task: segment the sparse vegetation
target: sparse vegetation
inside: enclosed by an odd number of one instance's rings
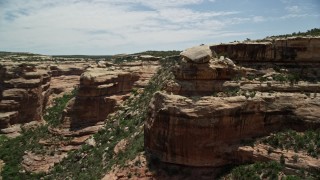
[[[4,160],[5,164],[1,176],[5,179],[39,179],[44,174],[23,173],[22,168],[20,164],[26,151],[31,151],[41,153],[46,153],[43,148],[43,146],[39,144],[39,140],[43,138],[48,138],[51,136],[48,130],[48,125],[57,125],[59,119],[65,105],[75,94],[75,91],[72,92],[74,93],[65,95],[62,97],[55,100],[55,105],[47,110],[47,114],[44,118],[49,124],[35,128],[29,129],[27,130],[23,129],[22,135],[17,137],[13,139],[8,139],[2,136],[1,135],[0,148],[0,159]]]
[[[288,37],[303,36],[320,36],[320,28],[314,28],[310,30],[308,30],[305,32],[299,32],[301,31],[292,33],[291,34],[279,35],[267,37],[268,38],[283,38]]]
[[[285,167],[283,164],[273,161],[269,161],[271,162],[259,162],[252,164],[248,165],[244,165],[236,167],[227,175],[220,179],[235,179],[239,180],[258,179],[276,179],[281,178],[282,180],[303,179],[316,179],[320,178],[318,174],[313,174],[307,173],[303,171],[295,172],[295,175],[289,174],[285,171]]]
[[[262,143],[267,144],[275,148],[286,149],[290,149],[295,151],[296,152],[300,151],[304,151],[308,153],[311,156],[317,158],[320,154],[320,129],[316,129],[318,130],[309,130],[305,132],[297,132],[292,130],[288,130],[284,132],[275,133],[268,137],[261,140]]]
[[[76,88],[69,94],[64,94],[63,97],[55,99],[54,102],[55,105],[46,109],[45,113],[44,118],[50,125],[54,127],[60,124],[60,118],[64,109],[66,105],[70,99],[76,96],[77,88]]]

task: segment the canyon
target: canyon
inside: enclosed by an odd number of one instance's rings
[[[172,168],[184,172],[182,175],[175,171],[176,178],[193,178],[208,179],[217,178],[224,167],[260,162],[278,161],[283,158],[285,170],[294,173],[300,170],[316,174],[320,171],[319,150],[317,142],[313,143],[312,150],[273,147],[267,139],[279,132],[283,132],[290,129],[302,134],[310,130],[319,131],[320,123],[320,82],[320,37],[295,37],[197,46],[185,50],[177,56],[155,57],[150,55],[114,56],[114,60],[62,59],[47,58],[41,61],[12,61],[8,58],[1,59],[0,74],[0,133],[11,138],[23,138],[26,131],[44,127],[45,136],[32,139],[38,146],[21,152],[20,173],[45,173],[44,177],[62,179],[57,174],[60,167],[71,176],[77,169],[68,169],[65,164],[81,168],[78,173],[94,172],[104,179],[171,179]],[[48,121],[49,109],[71,92],[73,93],[54,122]],[[100,164],[95,168],[105,172],[96,172],[93,167],[86,166],[96,150]],[[128,159],[122,159],[127,151],[137,147],[137,154],[132,153]],[[153,166],[158,167],[158,171],[151,170]],[[5,156],[0,156],[6,165]]]

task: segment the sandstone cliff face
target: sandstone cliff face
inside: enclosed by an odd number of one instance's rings
[[[41,62],[31,61],[27,63],[23,62],[13,62],[9,60],[6,60],[2,62],[0,69],[0,125],[1,133],[7,134],[9,136],[16,136],[20,130],[21,132],[20,126],[30,122],[35,122],[35,124],[42,122],[43,113],[47,105],[51,105],[53,99],[65,93],[70,91],[79,84],[80,74],[85,71],[89,63],[77,62],[62,62],[56,65],[52,65],[52,61],[47,61]]]
[[[78,92],[77,97],[72,100],[68,103],[66,111],[64,115],[64,123],[70,123],[70,127],[79,127],[88,125],[103,121],[104,121],[108,114],[114,111],[116,106],[120,104],[131,90],[134,82],[138,80],[139,76],[135,74],[116,71],[107,71],[104,69],[99,70],[94,70],[86,72],[82,74],[80,80],[80,84]]]
[[[297,37],[299,38],[278,39],[268,42],[253,42],[235,43],[215,45],[211,46],[211,50],[215,51],[219,55],[227,56],[232,59],[240,62],[245,61],[259,62],[264,61],[289,61],[291,60],[297,62],[320,62],[320,55],[319,51],[320,45],[320,37]]]
[[[291,94],[279,94],[276,96],[269,96],[268,93],[262,93],[251,99],[247,99],[243,96],[230,97],[226,98],[206,96],[196,100],[186,97],[158,92],[151,103],[149,116],[150,118],[145,125],[145,145],[160,157],[163,161],[172,163],[195,166],[220,166],[233,163],[237,161],[233,154],[235,150],[243,140],[262,136],[279,130],[285,127],[288,128],[302,129],[313,123],[319,127],[320,123],[318,120],[320,116],[316,110],[320,108],[319,98],[307,99],[303,95]]]
[[[149,63],[136,62],[132,63],[126,63],[108,68],[92,68],[83,73],[80,78],[80,83],[77,96],[70,101],[67,106],[63,115],[62,120],[63,128],[69,128],[69,130],[83,128],[90,126],[94,126],[98,124],[103,124],[104,121],[109,114],[114,112],[130,94],[133,88],[140,88],[145,86],[156,71],[158,67],[158,63],[154,62]]]
[[[316,81],[308,81],[309,76],[301,70],[284,68],[277,71],[271,68],[267,62],[276,60],[282,63],[292,63],[285,58],[274,55],[273,43],[266,43],[238,44],[231,44],[211,46],[211,50],[215,50],[217,54],[229,53],[229,57],[236,61],[266,62],[263,66],[257,69],[255,65],[243,67],[235,65],[230,59],[219,59],[212,56],[209,61],[203,61],[199,64],[191,59],[186,61],[184,55],[181,64],[174,69],[175,80],[168,83],[164,91],[155,94],[149,108],[148,118],[145,124],[145,148],[165,162],[200,167],[206,166],[217,167],[236,163],[251,162],[254,158],[249,155],[253,150],[249,152],[241,149],[243,142],[264,136],[268,136],[270,133],[289,128],[301,131],[311,127],[316,128],[320,127],[319,114],[320,107],[319,100],[319,91],[320,84]],[[291,47],[300,47],[306,52],[311,52],[312,56],[303,56],[300,51],[296,51],[295,60],[303,62],[310,61],[317,63],[318,59],[315,44],[319,39],[298,38],[285,42]],[[290,73],[298,73],[305,78],[298,79]],[[305,71],[312,69],[314,65],[304,65]],[[279,40],[276,48],[283,47]],[[317,72],[314,79],[319,79]],[[275,158],[270,156],[271,160]]]
[[[1,122],[0,129],[4,129],[9,127],[14,124],[18,124],[27,123],[33,121],[42,121],[42,113],[49,95],[50,79],[51,77],[48,71],[44,69],[38,69],[32,65],[20,64],[16,64],[11,66],[3,66],[0,70],[1,74],[0,79],[1,85],[0,89],[1,93],[0,110],[0,120]],[[6,134],[6,129],[2,131]]]
[[[198,64],[187,62],[184,60],[182,60],[181,64],[174,69],[175,80],[171,81],[167,86],[167,90],[175,94],[188,95],[188,96],[193,95],[212,95],[212,93],[218,91],[222,91],[224,84],[227,80],[231,80],[233,77],[242,73],[242,70],[236,66],[230,65],[223,61],[217,61],[209,63]]]

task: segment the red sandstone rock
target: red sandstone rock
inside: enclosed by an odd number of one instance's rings
[[[37,69],[35,66],[22,64],[10,64],[3,67],[2,71],[2,75],[0,78],[1,85],[0,92],[1,90],[0,103],[0,129],[8,128],[12,125],[16,124],[27,123],[33,121],[42,121],[42,113],[45,107],[46,102],[50,93],[49,89],[50,85],[50,75],[48,71],[41,69]],[[5,133],[5,130],[1,132]]]

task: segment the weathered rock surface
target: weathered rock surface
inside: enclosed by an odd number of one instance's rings
[[[81,75],[79,89],[76,97],[69,102],[66,108],[62,119],[63,127],[72,129],[83,128],[96,125],[96,123],[103,122],[109,114],[114,112],[121,104],[125,99],[129,97],[133,88],[137,88],[144,87],[158,68],[158,64],[153,62],[145,64],[136,62],[132,63],[125,63],[118,67],[102,68],[96,68],[90,69]]]
[[[155,94],[149,108],[148,118],[145,124],[145,148],[165,162],[200,167],[220,167],[228,164],[250,162],[249,159],[259,160],[253,150],[243,151],[243,156],[239,156],[240,148],[245,141],[269,135],[271,133],[286,129],[292,129],[303,131],[309,128],[320,128],[319,82],[319,71],[314,69],[319,66],[318,47],[319,38],[295,38],[286,40],[279,39],[274,42],[238,43],[224,44],[211,46],[210,49],[219,56],[226,56],[232,59],[223,58],[219,59],[213,57],[209,60],[199,64],[189,60],[181,54],[182,61],[173,71],[175,79],[167,84],[164,90]],[[320,162],[311,158],[309,169]],[[199,52],[199,57],[208,57],[206,52]],[[268,62],[278,62],[279,67]],[[245,67],[239,66],[244,62],[248,62]],[[279,157],[269,157],[269,161]],[[300,164],[296,164],[301,168],[307,168]],[[260,153],[259,157],[269,156]]]
[[[40,62],[32,61],[28,61],[28,63],[22,62],[13,62],[9,60],[2,61],[0,68],[0,128],[2,133],[12,137],[19,135],[19,131],[21,131],[20,124],[25,124],[31,122],[41,122],[44,110],[47,105],[51,105],[54,98],[61,96],[65,93],[69,92],[79,84],[80,75],[91,64],[87,62],[71,62],[65,61],[55,65],[52,65],[52,61],[46,61]]]
[[[219,55],[226,56],[230,58],[239,62],[246,61],[256,62],[269,61],[289,61],[286,63],[290,63],[290,61],[299,62],[320,62],[320,37],[296,37],[294,38],[280,39],[276,39],[272,41],[260,42],[250,42],[234,43],[214,45],[210,46],[210,49],[214,51]]]
[[[258,144],[253,147],[249,146],[240,146],[236,152],[236,156],[238,161],[245,163],[249,162],[273,160],[271,161],[279,161],[280,157],[283,155],[286,166],[293,169],[300,169],[300,168],[315,172],[320,171],[320,161],[316,158],[310,156],[305,153],[301,152],[295,152],[292,150],[288,150],[274,149],[269,146],[262,144]]]
[[[197,46],[187,49],[179,54],[188,61],[194,63],[200,64],[209,62],[209,61],[213,56],[212,52],[209,47],[210,46],[204,45],[202,46]]]
[[[10,127],[10,125],[27,123],[33,121],[42,121],[42,113],[44,109],[50,93],[50,79],[51,77],[48,71],[44,69],[38,69],[32,65],[22,64],[4,65],[0,70],[1,73],[0,78],[0,129],[5,129]],[[6,132],[6,130],[2,130],[2,134]]]
[[[222,91],[225,82],[242,73],[241,69],[235,66],[230,66],[226,63],[222,61],[214,60],[209,63],[198,64],[182,60],[181,64],[174,68],[175,79],[167,84],[166,90],[175,94],[188,95],[212,95],[213,92],[218,91]]]
[[[105,69],[93,69],[95,70],[88,71],[83,74],[80,79],[80,84],[78,92],[77,97],[73,99],[68,103],[64,116],[64,125],[68,125],[75,128],[84,126],[93,125],[98,122],[104,121],[109,113],[114,112],[116,106],[120,105],[121,102],[127,97],[126,95],[130,92],[135,81],[139,80],[139,76],[135,74],[117,71],[108,71]]]
[[[30,172],[40,173],[43,172],[49,172],[50,168],[52,168],[56,163],[60,162],[63,158],[67,156],[67,154],[66,153],[59,155],[56,154],[51,156],[47,155],[37,155],[30,152],[27,152],[23,157],[22,167],[27,171]]]
[[[172,163],[195,166],[213,166],[217,167],[222,165],[231,164],[235,161],[232,155],[235,147],[243,140],[262,136],[281,129],[285,127],[289,128],[301,129],[305,128],[309,125],[320,126],[320,115],[317,110],[320,108],[319,98],[307,99],[302,95],[296,94],[279,94],[276,96],[270,96],[266,93],[258,94],[255,98],[247,99],[243,96],[230,97],[226,98],[206,96],[196,100],[177,95],[169,95],[164,93],[158,92],[151,103],[150,108],[149,120],[145,123],[145,146],[159,156],[163,161]]]
[[[69,75],[67,76],[63,75],[61,76],[51,77],[50,85],[51,95],[49,96],[48,105],[52,105],[55,98],[62,97],[65,93],[69,93],[70,92],[79,86],[80,82],[80,75]]]

